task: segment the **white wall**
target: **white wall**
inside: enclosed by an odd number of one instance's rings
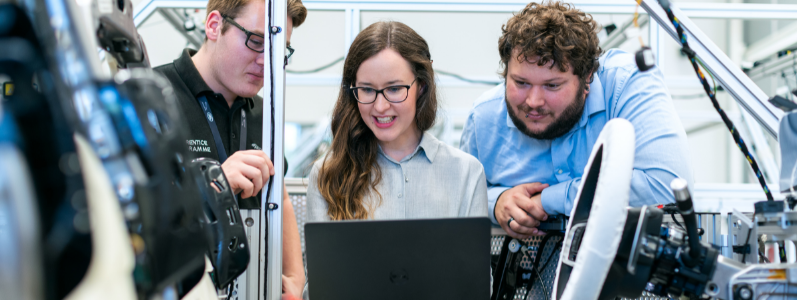
[[[506,13],[365,12],[361,12],[361,29],[376,21],[392,20],[406,23],[426,39],[430,46],[435,69],[455,73],[469,78],[498,80],[500,68],[496,42],[501,32],[500,27],[512,14]],[[700,130],[689,135],[691,162],[694,167],[696,183],[754,182],[743,157],[738,151],[724,125],[719,120],[707,96],[674,101],[675,108],[681,114],[684,127],[689,130],[711,124],[707,129]],[[305,23],[294,31],[291,43],[296,50],[287,70],[310,70],[326,64],[344,56],[345,16],[344,11],[321,11],[311,10]],[[286,121],[310,126],[330,113],[338,94],[338,82],[329,80],[341,75],[343,62],[313,75],[329,81],[309,84],[288,84],[286,98]],[[140,34],[144,37],[153,66],[167,63],[176,58],[186,43],[185,39],[156,13],[140,27]],[[687,58],[681,55],[678,44],[665,36],[663,52],[665,65],[660,66],[667,79],[670,92],[674,95],[702,94],[703,90]],[[731,33],[729,19],[694,19],[696,25],[725,52],[729,51],[729,37],[733,34],[743,35],[746,42],[751,42],[758,33],[751,28],[758,27],[764,36],[784,23],[765,21],[746,21],[743,31]],[[462,124],[474,100],[492,86],[487,85],[443,84],[439,88],[442,107],[458,126]],[[598,15],[593,16],[602,25],[613,23],[620,25],[630,19],[632,15]],[[732,115],[738,115],[736,104],[722,91],[719,97],[722,106]],[[640,45],[633,38],[620,47],[627,51],[636,51]],[[771,95],[774,90],[769,81],[761,83],[764,91]],[[202,9],[197,15],[198,24],[206,15]],[[646,25],[641,31],[646,42],[648,29]],[[440,80],[452,82],[450,78],[438,75]],[[699,119],[691,116],[704,115],[712,118]],[[706,2],[726,2],[722,1],[701,1]]]

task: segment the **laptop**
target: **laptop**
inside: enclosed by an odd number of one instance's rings
[[[417,300],[432,299],[488,299],[490,295],[490,220],[486,218],[460,218],[454,219],[393,220],[389,221],[353,221],[310,223],[305,224],[306,251],[309,295],[310,300],[413,299]]]

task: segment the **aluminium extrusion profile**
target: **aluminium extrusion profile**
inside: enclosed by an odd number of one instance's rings
[[[747,74],[751,79],[756,80],[767,76],[772,75],[785,70],[791,69],[797,65],[797,55],[796,51],[791,53],[783,56],[760,65],[749,70]]]
[[[779,122],[784,113],[768,102],[768,96],[707,37],[680,9],[673,6],[672,9],[675,17],[679,20],[688,39],[688,43],[697,56],[708,68],[713,75],[742,107],[746,111],[754,117],[759,123],[773,138],[777,138]],[[679,41],[676,29],[668,18],[664,10],[656,0],[642,0],[641,5],[649,14],[651,18],[671,36],[674,40]]]
[[[268,6],[265,11],[265,27],[264,32],[269,35],[271,51],[268,62],[264,66],[264,75],[271,79],[264,84],[263,94],[264,98],[263,113],[262,148],[273,162],[275,174],[269,183],[270,187],[264,187],[262,194],[259,225],[259,238],[257,242],[259,251],[258,260],[258,286],[248,286],[249,292],[257,291],[258,300],[280,300],[282,290],[282,240],[283,226],[282,219],[284,186],[284,127],[285,105],[285,75],[284,63],[286,38],[287,14],[287,0],[273,0],[268,2]]]

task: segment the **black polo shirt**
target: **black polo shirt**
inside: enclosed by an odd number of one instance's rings
[[[237,97],[230,108],[222,95],[214,93],[201,77],[191,58],[198,51],[188,48],[183,51],[181,56],[172,63],[153,68],[166,76],[171,83],[178,101],[180,112],[185,118],[189,126],[186,143],[189,150],[195,156],[189,159],[208,157],[219,161],[219,153],[211,129],[198,99],[202,94],[206,97],[226,153],[230,157],[235,151],[239,151],[241,139],[245,139],[245,149],[262,150],[263,99],[257,95],[252,98]],[[259,209],[260,195],[255,197],[240,200],[240,209]],[[246,132],[245,138],[240,136],[243,114],[245,118]]]

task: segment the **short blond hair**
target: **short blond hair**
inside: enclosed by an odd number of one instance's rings
[[[307,12],[308,12],[306,8],[303,4],[301,0],[289,0],[287,4],[287,13],[289,17],[293,23],[293,27],[299,27],[305,20],[307,16]]]
[[[248,4],[251,0],[209,0],[206,7],[207,15],[216,10],[222,15],[235,19],[239,14],[242,8]],[[298,27],[304,22],[307,16],[307,10],[301,0],[289,0],[287,4],[287,15],[292,19],[293,27]],[[223,22],[221,32],[224,34],[228,28],[227,23]]]
[[[239,14],[242,8],[248,4],[250,0],[209,0],[206,7],[207,13],[206,19],[208,15],[214,11],[218,11],[222,16],[226,16],[235,19]],[[224,34],[228,27],[226,22],[222,22],[221,30],[221,34]]]

